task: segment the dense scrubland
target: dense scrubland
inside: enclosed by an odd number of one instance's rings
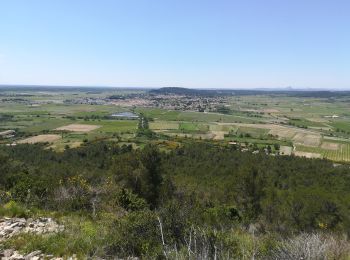
[[[0,256],[4,249],[16,249],[23,255],[40,250],[43,256],[52,256],[107,259],[137,257],[149,259],[350,259],[349,229],[350,169],[349,93],[331,92],[193,91],[185,89],[163,89],[159,91],[100,89],[0,89],[0,215],[1,219],[0,242]],[[63,228],[58,232],[42,233],[47,219]],[[113,113],[133,112],[138,118],[114,118]],[[23,226],[33,222],[44,226],[39,229]],[[319,157],[319,159],[309,159],[295,156]],[[21,231],[29,228],[36,231],[26,233]]]
[[[348,239],[350,224],[350,170],[348,165],[335,166],[329,160],[298,158],[293,156],[275,157],[262,154],[241,153],[232,146],[225,146],[205,141],[189,141],[170,150],[162,150],[151,142],[143,148],[134,149],[129,145],[120,146],[116,143],[96,141],[84,143],[80,148],[68,149],[59,153],[41,144],[23,144],[12,147],[1,146],[0,151],[0,183],[1,215],[23,217],[51,216],[66,227],[63,232],[49,235],[29,234],[20,234],[4,242],[3,248],[13,248],[26,252],[39,249],[45,253],[64,256],[75,254],[82,258],[90,257],[119,258],[134,256],[145,258],[174,259],[301,259],[348,259],[350,251]]]

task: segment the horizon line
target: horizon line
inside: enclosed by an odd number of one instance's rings
[[[78,88],[86,88],[86,89],[90,88],[113,89],[151,89],[174,88],[179,88],[201,90],[235,90],[268,91],[324,91],[337,92],[346,91],[350,91],[350,88],[327,88],[305,87],[293,87],[289,86],[285,87],[257,87],[235,88],[223,88],[217,87],[219,88],[199,87],[189,87],[167,86],[160,87],[144,86],[121,86],[99,85],[66,85],[44,84],[0,84],[0,88],[13,88],[17,87],[30,88],[39,88],[43,87],[50,88],[65,88],[69,89]]]

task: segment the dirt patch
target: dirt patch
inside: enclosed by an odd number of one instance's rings
[[[321,141],[321,137],[320,135],[316,135],[304,133],[298,133],[293,137],[293,141],[298,144],[301,144],[307,146],[312,146],[316,147],[320,145]]]
[[[340,146],[338,143],[324,142],[323,142],[321,146],[321,148],[331,150],[338,150]]]
[[[308,127],[309,129],[314,130],[319,130],[317,131],[322,130],[329,131],[333,129],[330,127],[318,127],[312,126],[314,127]]]
[[[75,142],[71,142],[73,143],[69,144],[70,148],[76,148],[81,146],[82,142],[77,141]]]
[[[281,128],[279,129],[273,129],[268,132],[269,134],[280,137],[281,138],[285,138],[290,139],[294,137],[296,133],[294,130],[290,129]]]
[[[216,140],[222,140],[224,139],[224,135],[228,132],[224,131],[212,131],[210,132],[214,135],[213,139]]]
[[[321,154],[308,152],[297,151],[293,153],[295,154],[295,156],[310,158],[322,158]]]
[[[69,125],[63,126],[55,129],[55,130],[62,131],[82,132],[89,132],[96,129],[100,128],[102,126],[96,125],[78,124],[71,124]]]
[[[329,122],[329,121],[323,118],[305,118],[308,120],[312,122],[321,123],[325,123]]]
[[[300,144],[304,144],[304,140],[306,135],[305,133],[298,133],[294,136],[293,141]]]
[[[275,109],[265,109],[261,110],[261,112],[268,113],[276,113],[281,112],[279,110]]]
[[[304,139],[304,144],[307,146],[313,146],[318,147],[321,143],[321,136],[319,135],[313,135],[307,134],[306,137],[305,141]]]
[[[293,148],[289,146],[281,146],[280,149],[280,154],[283,155],[291,155],[293,150]]]
[[[52,134],[48,134],[46,135],[40,135],[24,139],[25,140],[20,140],[18,143],[22,144],[27,143],[31,144],[43,142],[54,142],[60,139],[62,137],[59,135]]]

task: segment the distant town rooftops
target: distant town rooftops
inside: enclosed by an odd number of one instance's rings
[[[115,113],[111,115],[112,117],[121,118],[125,118],[138,119],[139,117],[138,115],[131,112],[122,112],[118,113]]]

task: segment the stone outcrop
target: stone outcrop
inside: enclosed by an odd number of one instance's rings
[[[61,232],[64,230],[64,226],[57,223],[57,222],[50,218],[27,219],[23,218],[4,218],[0,220],[0,246],[2,241],[3,241],[21,233],[46,234],[51,234]],[[23,254],[13,249],[6,249],[4,250],[0,250],[0,260],[39,260],[43,259],[48,260],[76,260],[78,259],[76,255],[71,255],[73,256],[63,258],[52,255],[44,254],[39,250],[34,251],[26,254]],[[135,257],[129,257],[121,260],[139,260],[139,258]],[[101,258],[93,258],[96,259],[103,259]]]
[[[57,222],[50,218],[27,219],[23,218],[4,218],[0,220],[0,242],[10,238],[21,233],[45,234],[56,233],[60,232],[64,230],[64,226],[57,223]],[[51,255],[46,255],[39,251],[34,251],[28,254],[22,254],[17,251],[13,249],[7,249],[0,252],[0,260],[33,260],[46,259],[59,260],[64,258],[56,258]],[[78,259],[74,256],[69,259]]]
[[[51,256],[53,255],[48,255],[42,254],[42,252],[38,250],[39,251],[34,251],[28,254],[20,254],[19,252],[12,249],[8,249],[1,252],[0,253],[0,259],[3,260],[39,260],[43,259],[58,260],[63,260],[63,258],[55,257]],[[69,260],[75,260],[78,258],[74,255],[71,257],[66,258]]]
[[[64,230],[64,226],[59,224],[50,218],[41,218],[35,219],[28,218],[30,219],[20,218],[4,218],[0,220],[0,241],[11,237],[21,232],[26,233],[42,234],[49,233],[56,233],[60,232]]]

